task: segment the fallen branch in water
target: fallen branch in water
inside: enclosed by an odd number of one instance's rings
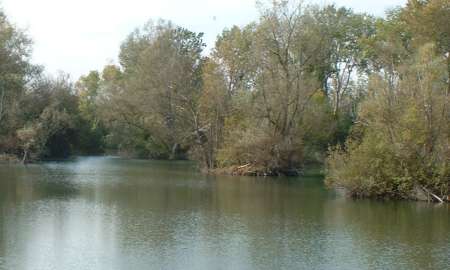
[[[422,186],[422,189],[427,193],[433,197],[441,203],[445,202],[444,201],[444,200],[440,198],[440,197],[429,191],[429,190]]]
[[[237,169],[241,169],[251,166],[251,164],[247,164],[245,165],[244,165],[237,167]]]

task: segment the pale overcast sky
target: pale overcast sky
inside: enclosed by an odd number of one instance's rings
[[[99,70],[106,64],[117,61],[120,44],[133,29],[141,26],[150,19],[164,18],[196,32],[204,32],[207,45],[212,46],[217,35],[225,28],[234,25],[243,25],[257,18],[257,10],[255,6],[255,0],[0,0],[0,5],[13,23],[25,29],[34,42],[33,62],[44,65],[47,71],[54,74],[59,71],[68,72],[74,80],[92,70]],[[309,2],[321,4],[334,3],[376,15],[383,15],[385,10],[406,3],[406,0],[310,0]]]

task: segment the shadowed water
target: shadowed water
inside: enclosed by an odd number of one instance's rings
[[[298,178],[261,178],[207,177],[197,173],[192,163],[125,160],[111,157],[77,158],[72,161],[24,166],[14,165],[0,165],[0,269],[109,269],[347,269],[450,269],[450,209],[448,205],[407,202],[383,202],[364,200],[352,201],[324,188],[321,177],[313,174]]]

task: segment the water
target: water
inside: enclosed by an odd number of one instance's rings
[[[165,162],[126,160],[107,157],[79,158],[75,161],[24,166],[0,165],[0,269],[95,269],[350,269],[450,269],[450,209],[448,205],[435,205],[424,203],[402,202],[352,201],[325,189],[320,176],[312,174],[299,178],[265,178],[207,177],[196,173],[192,163],[182,162],[169,163]]]

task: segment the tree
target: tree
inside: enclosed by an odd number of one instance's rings
[[[81,115],[86,119],[92,122],[94,128],[98,123],[98,119],[96,119],[96,98],[97,98],[100,85],[100,74],[96,71],[92,71],[86,76],[82,76],[77,82],[75,87],[79,97],[79,107]]]
[[[99,93],[102,83],[99,72],[95,71],[91,71],[87,76],[82,76],[75,85],[79,101],[78,102],[79,115],[78,119],[79,139],[79,145],[81,152],[89,154],[98,154],[103,152],[105,147],[104,137],[106,136],[106,130],[104,125],[101,120],[98,105]]]
[[[369,38],[375,34],[374,20],[371,16],[364,14],[355,14],[351,9],[341,8],[337,8],[333,5],[322,8],[313,8],[308,15],[309,27],[324,36],[323,40],[319,46],[322,46],[318,62],[314,63],[314,68],[318,74],[319,78],[322,82],[324,91],[332,103],[333,115],[338,118],[340,112],[344,97],[348,95],[353,85],[354,80],[359,77],[357,73],[363,72],[367,65],[364,55],[364,47],[360,40]]]
[[[131,142],[132,145],[137,143],[147,150],[143,154],[151,157],[176,159],[183,157],[188,147],[187,143],[197,128],[197,102],[200,95],[201,81],[202,52],[204,45],[202,38],[203,34],[197,34],[186,29],[174,26],[169,22],[160,21],[157,25],[150,23],[141,30],[137,30],[129,36],[122,46],[120,56],[120,63],[123,70],[122,87],[115,89],[107,94],[103,93],[111,102],[116,120],[129,127],[140,137],[139,142]]]
[[[218,151],[222,147],[225,124],[225,118],[229,115],[230,103],[230,95],[229,84],[225,81],[225,77],[219,65],[211,59],[207,59],[203,65],[202,72],[202,87],[201,95],[198,102],[198,107],[195,121],[195,144],[192,150],[193,157],[198,160],[202,161],[206,169],[215,169],[217,166]]]
[[[28,93],[21,102],[21,106],[23,111],[21,118],[24,122],[23,126],[17,130],[17,136],[20,142],[20,147],[23,154],[22,159],[23,162],[30,160],[45,158],[64,158],[69,156],[73,151],[77,142],[77,132],[75,129],[76,118],[79,114],[78,107],[78,99],[75,93],[74,88],[67,75],[62,74],[55,79],[43,77],[36,80],[31,87]]]
[[[450,15],[450,2],[447,0],[409,0],[405,8],[401,10],[400,18],[404,21],[406,25],[414,35],[414,43],[419,47],[431,41],[435,43],[437,47],[437,51],[443,55],[447,54],[447,59],[450,51],[450,26],[448,22],[448,19]]]
[[[302,127],[303,113],[315,92],[319,89],[317,81],[308,68],[316,56],[316,38],[305,25],[303,7],[299,5],[292,5],[284,1],[275,1],[272,7],[266,9],[262,8],[260,22],[254,26],[250,51],[250,56],[246,58],[253,62],[254,71],[248,84],[248,90],[237,97],[235,102],[241,102],[246,103],[238,113],[227,118],[226,129],[230,131],[225,135],[225,147],[221,151],[221,163],[240,167],[244,166],[247,172],[253,174],[291,174],[302,165],[303,157]],[[237,59],[244,59],[237,55]]]
[[[446,90],[447,77],[444,59],[436,56],[436,46],[431,43],[421,48],[412,61],[399,69],[399,79],[392,88],[391,82],[381,75],[374,75],[371,80],[369,96],[361,106],[358,123],[353,132],[352,137],[347,143],[346,148],[333,150],[328,161],[328,171],[327,182],[332,185],[343,186],[356,196],[372,196],[414,198],[416,188],[428,190],[442,197],[448,194],[450,170],[449,165],[450,115],[441,113],[448,102]]]
[[[212,59],[218,64],[218,68],[221,69],[226,82],[227,89],[230,97],[234,95],[239,91],[244,91],[252,89],[254,83],[256,66],[252,58],[252,49],[254,38],[256,24],[250,24],[242,29],[237,26],[224,30],[220,36],[218,36],[214,50],[212,54]]]
[[[30,64],[31,42],[24,32],[11,24],[3,12],[0,10],[0,153],[5,152],[14,152],[15,144],[15,132],[22,124],[19,117],[20,111],[20,101],[26,90],[25,86],[31,80],[32,76],[38,72],[39,68]]]

